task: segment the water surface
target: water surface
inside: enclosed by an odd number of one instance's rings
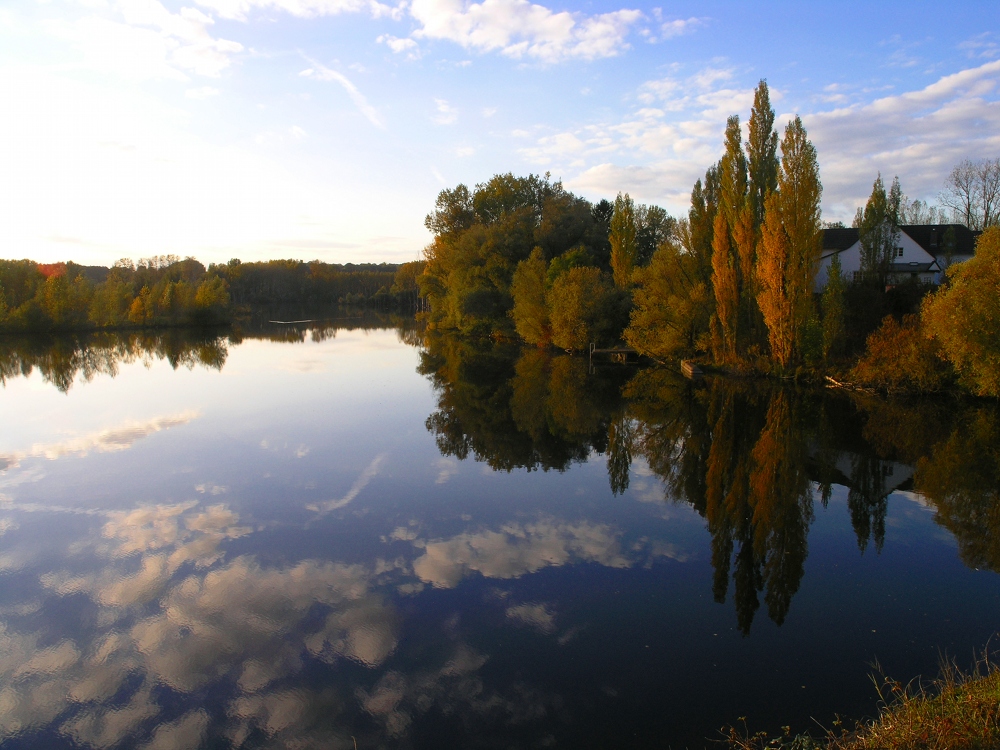
[[[1000,611],[997,484],[1000,423],[995,405],[938,401],[901,404],[716,379],[694,384],[662,370],[590,366],[586,359],[422,335],[407,325],[395,329],[338,325],[270,328],[251,336],[163,335],[0,342],[0,714],[0,741],[6,747],[487,747],[702,747],[742,715],[754,727],[804,729],[876,710],[870,675],[875,661],[894,676],[934,675],[942,652],[966,664],[996,630]]]

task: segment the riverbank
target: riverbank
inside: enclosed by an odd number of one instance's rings
[[[842,724],[827,730],[827,735],[818,739],[805,735],[771,737],[764,733],[750,735],[735,728],[730,729],[727,739],[730,748],[737,750],[914,750],[985,750],[1000,747],[1000,669],[984,659],[973,673],[963,673],[951,664],[945,666],[940,677],[928,686],[915,681],[905,685],[884,676],[874,678],[882,706],[877,719],[858,722],[850,731]]]

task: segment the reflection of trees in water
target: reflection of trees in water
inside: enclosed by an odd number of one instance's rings
[[[957,538],[961,558],[966,565],[1000,572],[1000,414],[995,403],[962,413],[956,420],[952,429],[917,464],[915,484],[937,511],[936,520]]]
[[[5,337],[0,344],[0,384],[14,377],[28,377],[36,368],[44,379],[66,393],[79,375],[86,382],[101,374],[116,377],[121,365],[141,361],[166,360],[173,368],[202,366],[221,371],[227,357],[230,340],[225,337],[177,329],[168,329],[160,332],[106,333],[78,336],[40,337]]]
[[[849,489],[847,501],[853,527],[857,537],[859,549],[864,552],[870,539],[874,542],[876,551],[880,552],[884,544],[885,532],[885,519],[888,507],[888,492],[885,480],[892,465],[869,453],[862,453],[854,456],[852,460],[851,485]]]
[[[510,471],[516,468],[565,470],[574,462],[584,462],[592,451],[607,452],[610,426],[621,404],[621,375],[600,378],[589,375],[587,360],[536,349],[522,350],[503,344],[476,344],[448,336],[430,335],[426,338],[419,371],[430,379],[438,395],[438,409],[426,419],[427,429],[434,434],[441,454],[464,459],[471,455],[495,469]]]
[[[706,518],[712,541],[713,591],[716,601],[724,602],[732,579],[739,628],[745,633],[749,631],[763,592],[769,615],[778,625],[784,620],[802,576],[807,549],[806,536],[813,517],[807,446],[802,421],[796,418],[794,394],[751,383],[732,383],[717,378],[701,391],[672,374],[657,371],[640,374],[629,386],[628,392],[636,396],[629,408],[638,421],[635,450],[662,479],[671,498],[688,502]]]
[[[369,314],[345,320],[319,320],[290,325],[281,325],[258,321],[229,329],[224,334],[203,329],[180,328],[144,329],[128,332],[103,332],[84,334],[27,336],[17,335],[0,337],[0,386],[13,377],[29,377],[36,368],[49,383],[66,393],[78,378],[88,382],[98,375],[117,376],[120,366],[138,361],[149,363],[155,360],[166,360],[173,369],[203,367],[221,371],[226,361],[230,346],[239,344],[245,339],[260,339],[278,342],[299,343],[308,340],[318,343],[334,338],[340,330],[375,330],[394,329],[401,343],[417,347],[422,341],[422,325],[411,316]]]
[[[497,469],[565,468],[595,452],[606,453],[609,484],[614,495],[627,491],[633,459],[640,457],[663,483],[666,497],[690,504],[706,521],[711,540],[714,597],[722,603],[732,594],[740,629],[747,634],[762,603],[775,624],[785,621],[803,576],[816,495],[826,506],[835,484],[846,489],[847,507],[860,551],[884,548],[889,495],[898,488],[921,492],[938,511],[938,521],[956,535],[966,563],[1000,570],[1000,453],[1000,423],[997,406],[936,401],[901,403],[854,395],[776,387],[770,382],[711,378],[696,384],[664,369],[641,370],[622,385],[623,367],[588,375],[587,360],[498,345],[478,347],[451,337],[431,336],[425,340],[420,371],[431,379],[438,393],[438,408],[426,421],[443,454],[463,459],[471,455]]]

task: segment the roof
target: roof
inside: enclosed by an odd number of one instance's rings
[[[840,251],[848,249],[858,241],[859,237],[859,231],[855,228],[829,228],[823,230],[823,251],[824,255],[831,251]]]
[[[954,244],[951,251],[954,256],[974,256],[976,242],[981,232],[973,231],[961,224],[940,224],[936,225],[905,225],[898,228],[934,258],[945,254],[944,239],[949,232],[953,232]],[[855,228],[829,228],[823,230],[823,257],[849,249],[859,240],[859,230]]]
[[[945,253],[944,240],[949,231],[953,233],[955,243],[951,251],[953,255],[974,255],[976,242],[981,232],[976,232],[961,224],[941,224],[937,225],[909,225],[903,226],[899,228],[932,256],[936,257]]]

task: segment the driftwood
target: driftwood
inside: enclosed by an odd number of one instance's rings
[[[703,374],[699,366],[695,363],[689,360],[682,360],[680,364],[681,371],[684,376],[691,379],[699,377]]]
[[[833,387],[871,394],[876,394],[877,392],[873,389],[857,385],[858,384],[840,382],[829,376],[825,376],[824,380],[828,383],[826,387]]]

